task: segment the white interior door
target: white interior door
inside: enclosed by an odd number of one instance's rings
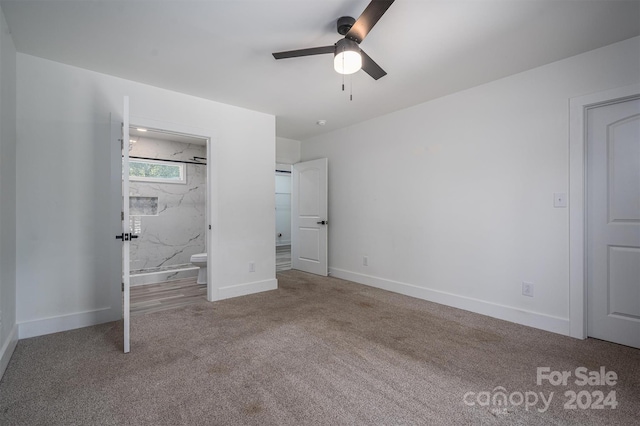
[[[630,346],[640,348],[640,99],[619,102],[590,109],[587,113],[587,250],[586,258],[588,313],[587,329],[589,336]]]
[[[122,215],[122,234],[115,237],[122,240],[122,275],[124,338],[124,353],[130,352],[130,242],[131,236],[129,214],[129,147],[130,143],[129,136],[129,98],[125,95],[123,109],[122,142]]]
[[[292,184],[291,203],[292,207],[291,234],[292,268],[311,273],[324,276],[328,276],[327,246],[328,228],[328,165],[327,158],[315,160],[294,164],[292,168]]]

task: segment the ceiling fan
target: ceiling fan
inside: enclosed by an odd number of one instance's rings
[[[334,53],[334,69],[341,74],[352,74],[361,69],[376,80],[388,74],[364,52],[360,49],[359,45],[395,0],[372,0],[357,20],[347,16],[337,19],[337,32],[345,37],[333,45],[273,53],[274,59],[280,59]]]

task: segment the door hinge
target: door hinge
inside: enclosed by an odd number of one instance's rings
[[[124,221],[124,212],[121,212],[121,221]]]
[[[121,283],[121,290],[123,293],[124,289],[124,283]]]

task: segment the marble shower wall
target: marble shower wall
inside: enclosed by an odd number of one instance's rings
[[[130,197],[149,197],[132,201],[148,215],[130,215],[132,232],[139,234],[139,238],[131,241],[131,274],[160,271],[190,265],[190,258],[192,254],[205,252],[205,215],[206,165],[186,164],[186,184],[130,181]],[[130,156],[160,159],[183,160],[193,161],[193,157],[206,157],[206,146],[200,145],[139,137],[130,151]],[[154,198],[157,198],[157,206],[154,206]]]

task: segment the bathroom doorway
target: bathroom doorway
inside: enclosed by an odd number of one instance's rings
[[[200,253],[207,253],[207,150],[208,138],[145,127],[133,124],[129,129],[129,226],[132,234],[138,237],[130,241],[130,255],[131,315],[145,314],[207,300],[207,285],[195,282],[200,269],[190,262],[191,256]]]

